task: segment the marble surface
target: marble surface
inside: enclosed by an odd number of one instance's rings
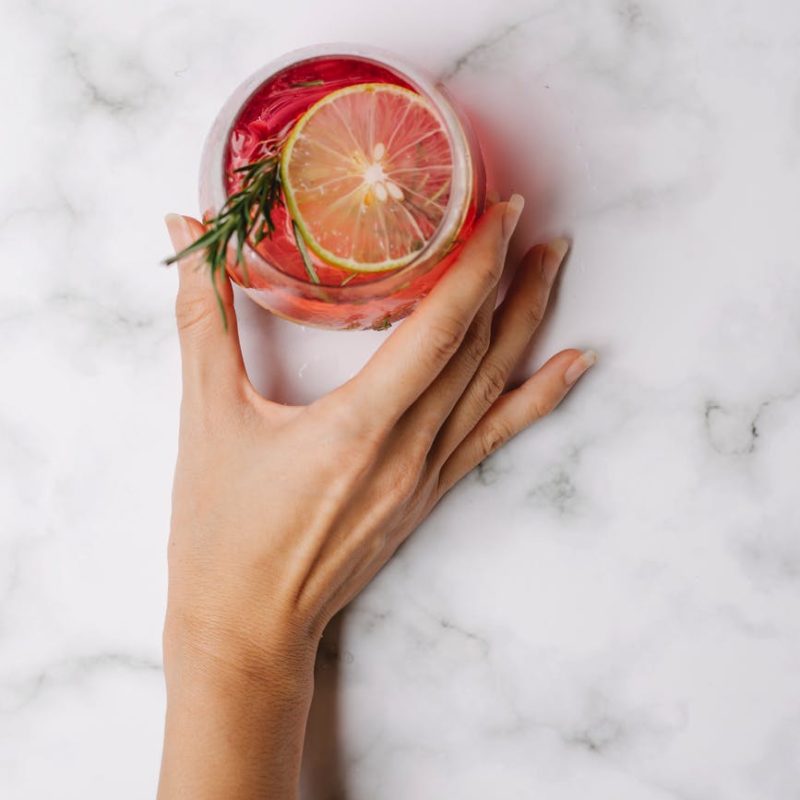
[[[161,219],[166,211],[196,212],[196,171],[204,134],[228,91],[259,65],[283,51],[317,41],[361,41],[396,50],[440,77],[473,112],[492,153],[495,183],[529,197],[518,246],[547,233],[568,231],[576,242],[555,305],[528,366],[564,346],[593,346],[602,360],[559,411],[487,462],[454,491],[324,641],[305,781],[309,799],[544,798],[556,800],[794,800],[800,796],[800,223],[800,6],[793,0],[714,2],[636,0],[365,3],[143,0],[126,4],[84,0],[1,0],[0,81],[4,120],[0,134],[0,252],[5,273],[0,296],[0,793],[5,800],[149,797],[155,792],[164,699],[160,666],[160,627],[165,590],[164,555],[179,392],[177,345],[171,316],[176,276],[157,265],[169,247]],[[243,300],[240,308],[249,368],[260,386],[294,400],[312,398],[351,374],[383,335],[324,333],[277,322]]]

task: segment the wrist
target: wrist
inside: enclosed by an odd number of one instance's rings
[[[312,691],[317,641],[290,623],[276,620],[268,629],[260,628],[256,633],[240,619],[237,624],[210,622],[169,608],[166,618],[163,638],[164,666],[168,695],[180,690],[207,693],[221,692],[228,696],[243,693],[251,697],[270,696],[300,697]]]
[[[168,613],[164,635],[164,660],[167,689],[167,712],[159,800],[188,797],[203,800],[221,797],[255,797],[296,798],[304,734],[313,692],[313,649],[281,628],[273,636],[259,639],[257,647],[243,632],[222,636],[209,626],[186,625],[186,620]]]

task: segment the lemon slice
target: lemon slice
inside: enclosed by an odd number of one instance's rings
[[[328,264],[355,272],[374,272],[398,269],[414,260],[439,228],[449,200],[453,167],[451,146],[439,116],[429,101],[414,92],[392,84],[368,83],[353,85],[328,94],[308,109],[295,125],[281,152],[281,180],[288,209],[309,249]]]

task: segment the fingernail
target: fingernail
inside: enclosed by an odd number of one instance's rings
[[[551,241],[547,244],[543,261],[543,267],[545,278],[549,284],[553,282],[570,247],[570,241],[565,238],[558,238]]]
[[[507,203],[502,222],[504,235],[507,241],[510,239],[517,225],[525,203],[524,198],[518,194],[513,194]]]
[[[582,375],[592,366],[597,362],[597,353],[590,349],[585,351],[572,362],[564,374],[565,383],[569,386],[575,384]]]
[[[176,252],[191,244],[191,233],[187,221],[183,216],[174,213],[170,213],[165,216],[165,223],[171,240]]]

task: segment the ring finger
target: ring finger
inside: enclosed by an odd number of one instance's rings
[[[432,463],[441,466],[470,432],[505,389],[512,371],[521,358],[544,315],[553,283],[570,244],[566,239],[556,239],[548,244],[536,246],[527,253],[519,267],[505,299],[495,315],[490,346],[468,385],[439,431],[432,453]]]

